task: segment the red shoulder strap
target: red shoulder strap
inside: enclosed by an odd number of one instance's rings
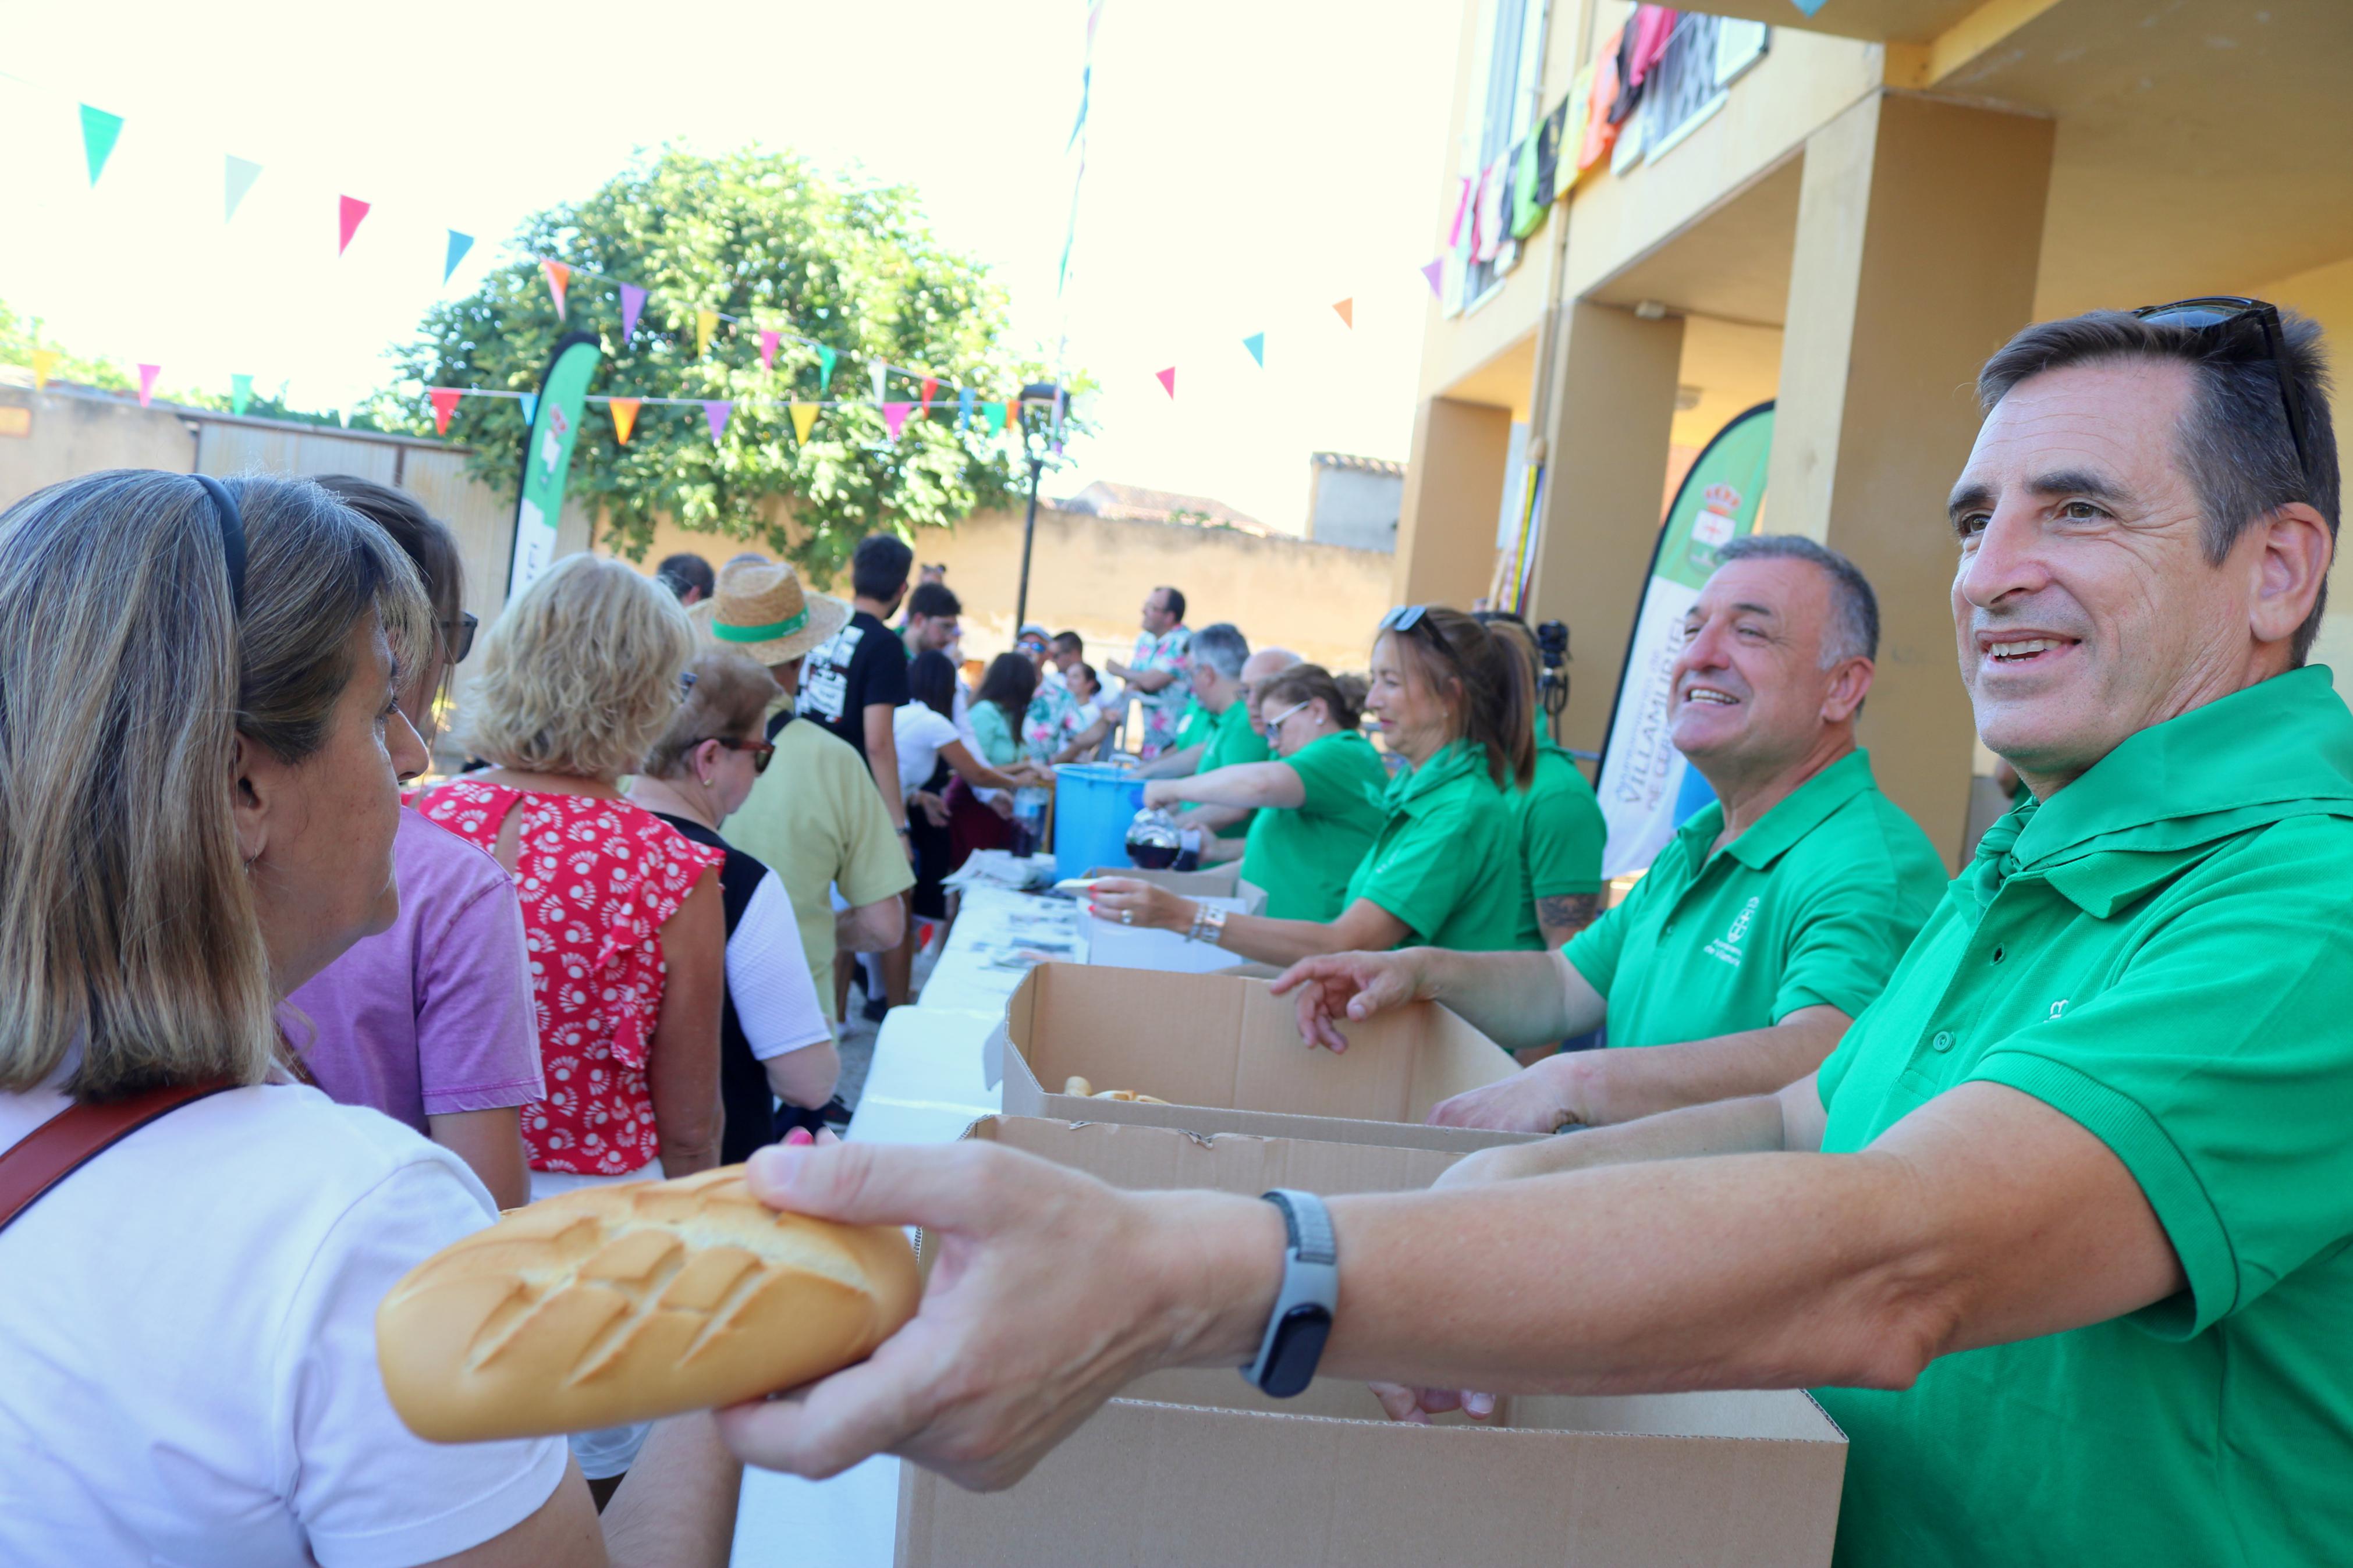
[[[234,1087],[224,1080],[153,1089],[109,1103],[75,1103],[0,1154],[0,1230],[4,1230],[19,1214],[89,1161],[140,1128],[188,1103]]]

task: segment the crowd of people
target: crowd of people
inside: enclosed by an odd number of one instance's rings
[[[970,679],[956,595],[892,535],[860,543],[845,603],[770,560],[559,561],[475,640],[454,544],[406,495],[362,482],[102,473],[49,488],[0,515],[0,1162],[85,1140],[101,1153],[26,1186],[0,1163],[0,1537],[26,1562],[724,1562],[740,1456],[818,1476],[888,1449],[975,1485],[1007,1485],[1133,1378],[1164,1365],[1283,1364],[1370,1379],[1397,1419],[1493,1413],[1496,1393],[1810,1386],[1849,1436],[1840,1562],[2338,1561],[2353,1530],[2340,1475],[2353,1454],[2353,719],[2310,653],[2337,533],[2339,480],[2317,330],[2256,303],[2206,301],[2031,326],[1985,365],[1983,432],[1952,493],[1955,644],[1984,744],[2016,768],[2021,795],[1957,879],[1876,783],[1856,732],[1880,655],[1880,605],[1852,561],[1793,535],[1730,542],[1688,612],[1672,672],[1672,740],[1714,794],[1614,906],[1604,894],[1599,803],[1542,721],[1525,626],[1429,604],[1383,616],[1362,679],[1187,619],[1180,591],[1155,588],[1133,653],[1090,667],[1081,637],[1030,626]],[[1430,1192],[1314,1199],[1124,1192],[1000,1147],[832,1147],[837,1019],[862,953],[881,1006],[905,1000],[919,931],[953,915],[943,879],[976,848],[1029,847],[1052,771],[1133,736],[1147,803],[1267,897],[1243,914],[1136,877],[1097,880],[1094,910],[1279,967],[1310,1049],[1346,1050],[1349,1027],[1415,999],[1449,1005],[1523,1063],[1431,1120],[1540,1135],[1462,1159]],[[437,1447],[400,1426],[375,1376],[370,1321],[391,1280],[502,1206],[583,1185],[699,1171],[726,1160],[779,1208],[926,1228],[941,1261],[918,1316],[863,1364],[786,1401],[559,1439]],[[1274,1354],[1297,1292],[1303,1204],[1337,1257],[1313,1346]],[[454,737],[475,765],[417,793],[453,666],[480,659]]]

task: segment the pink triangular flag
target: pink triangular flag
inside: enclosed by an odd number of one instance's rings
[[[1442,282],[1445,258],[1441,256],[1419,269],[1427,281],[1434,297],[1442,297]]]
[[[899,438],[902,429],[914,405],[904,402],[887,402],[881,405],[891,440],[895,443]]]
[[[542,259],[541,266],[551,289],[560,319],[566,315],[566,289],[572,270],[567,264],[549,259]]]
[[[733,405],[731,401],[703,401],[701,405],[705,415],[714,446],[718,444],[732,413]]]
[[[647,297],[645,289],[632,284],[623,283],[619,287],[622,310],[625,344],[632,336]]]
[[[772,370],[780,335],[777,331],[765,330],[758,333],[760,363],[764,371]]]
[[[340,232],[338,253],[339,257],[348,248],[361,222],[370,211],[371,204],[346,195],[340,197],[339,221]]]
[[[1155,376],[1171,398],[1175,397],[1176,367],[1172,366],[1155,373]]]
[[[160,366],[153,363],[142,363],[137,366],[140,384],[138,399],[142,407],[149,406],[156,381],[160,374]]]
[[[429,390],[429,398],[434,414],[437,434],[446,436],[449,423],[462,395],[460,389],[447,387],[434,387]]]

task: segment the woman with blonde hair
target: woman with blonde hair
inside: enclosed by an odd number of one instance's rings
[[[489,632],[459,732],[469,750],[495,765],[442,785],[425,799],[423,814],[492,853],[514,878],[535,958],[534,1002],[547,1096],[522,1117],[534,1198],[598,1183],[687,1174],[716,1165],[721,1134],[718,1040],[724,972],[723,900],[716,874],[724,852],[694,843],[620,794],[617,778],[635,770],[676,712],[695,641],[676,599],[624,564],[582,552],[559,561],[507,608]]]
[[[398,778],[424,768],[426,751],[397,709],[404,661],[432,644],[430,616],[408,563],[383,533],[309,482],[117,470],[49,487],[0,515],[0,1560],[19,1568],[164,1561],[188,1568],[304,1568],[314,1563],[550,1565],[726,1561],[739,1473],[704,1415],[666,1422],[601,1521],[558,1439],[448,1446],[417,1439],[393,1413],[376,1367],[373,1316],[388,1288],[425,1258],[491,1222],[490,1197],[459,1157],[391,1119],[301,1085],[273,1016],[278,998],[395,918]]]

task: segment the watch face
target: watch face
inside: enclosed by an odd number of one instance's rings
[[[1273,1342],[1261,1388],[1274,1397],[1292,1397],[1303,1391],[1312,1381],[1333,1324],[1330,1310],[1319,1305],[1303,1305],[1291,1309],[1275,1327]]]

